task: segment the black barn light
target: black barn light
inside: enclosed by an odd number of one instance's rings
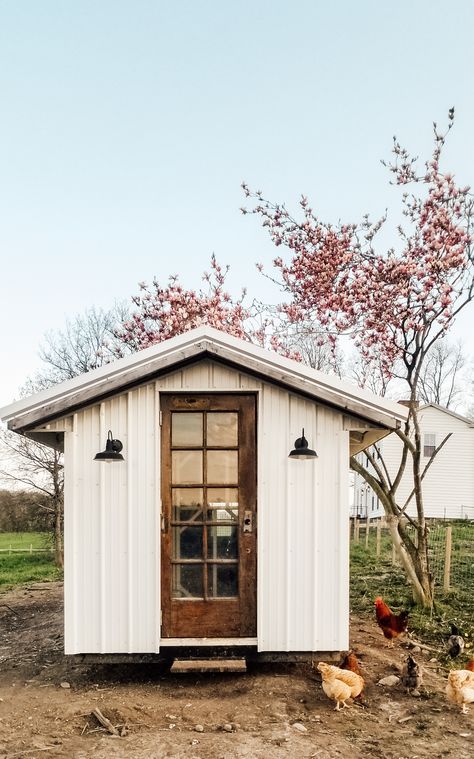
[[[300,460],[314,459],[318,457],[316,452],[308,447],[308,442],[304,435],[304,428],[303,428],[301,437],[295,440],[294,448],[289,454],[289,458],[294,458]]]
[[[121,441],[117,439],[113,439],[113,436],[111,430],[109,430],[105,450],[96,454],[93,460],[109,462],[114,461],[124,461],[124,459],[120,452],[122,450],[123,446]]]

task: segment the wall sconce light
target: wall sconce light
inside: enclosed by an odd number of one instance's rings
[[[318,457],[316,452],[308,447],[308,442],[304,435],[304,428],[303,428],[301,437],[295,440],[294,448],[289,454],[289,458],[295,458],[300,460],[313,459]]]
[[[117,439],[113,439],[113,436],[111,430],[109,430],[105,450],[96,454],[93,460],[100,461],[104,461],[108,463],[115,461],[124,461],[124,459],[120,452],[122,450],[123,446],[121,441]]]

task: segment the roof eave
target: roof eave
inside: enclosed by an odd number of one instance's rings
[[[294,392],[308,396],[369,421],[391,429],[398,428],[407,417],[408,411],[404,406],[359,390],[348,383],[331,378],[302,364],[210,328],[198,328],[190,332],[144,350],[42,392],[28,399],[24,399],[2,409],[2,418],[9,423],[9,427],[19,433],[42,421],[71,413],[71,409],[97,402],[104,397],[116,394],[126,388],[149,381],[152,377],[162,375],[207,355],[286,387]]]

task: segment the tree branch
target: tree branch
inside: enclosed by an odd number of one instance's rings
[[[424,481],[423,480],[432,463],[434,459],[452,435],[454,433],[448,433],[438,447],[434,451],[424,469],[420,476],[420,481]],[[406,510],[415,493],[415,487],[411,492],[409,496],[401,510],[403,514]]]

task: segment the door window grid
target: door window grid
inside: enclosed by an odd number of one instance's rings
[[[172,597],[180,599],[232,598],[238,594],[238,412],[178,412],[171,413],[172,503]],[[190,435],[186,431],[188,414],[190,423]],[[192,464],[186,470],[186,461]]]

